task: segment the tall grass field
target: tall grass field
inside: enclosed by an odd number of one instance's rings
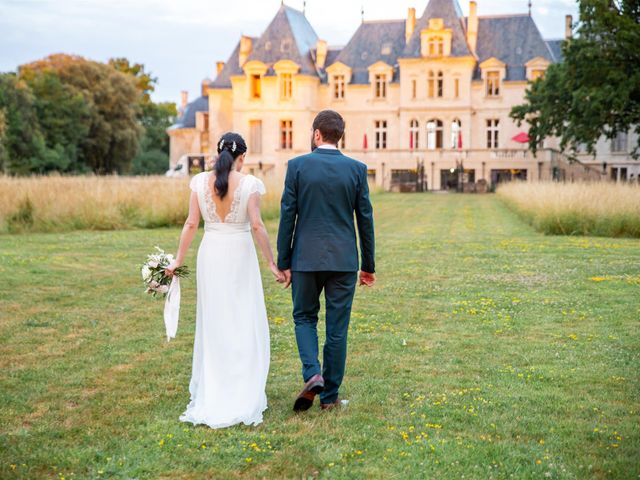
[[[298,416],[291,408],[302,384],[292,316],[291,291],[282,289],[262,265],[271,341],[271,363],[267,386],[268,405],[263,424],[256,427],[237,426],[221,430],[181,423],[178,418],[188,404],[196,305],[196,274],[183,281],[180,323],[176,339],[166,342],[161,302],[145,295],[138,269],[155,244],[175,253],[181,228],[0,235],[0,480],[192,479],[452,480],[579,480],[638,479],[640,475],[640,239],[542,236],[493,195],[373,195],[376,226],[378,284],[373,289],[357,289],[349,331],[347,368],[341,395],[350,402],[346,410],[323,412],[317,406]],[[195,268],[197,247],[204,232],[201,227],[185,262]],[[274,239],[278,221],[265,222]],[[324,334],[323,314],[318,329]]]
[[[528,183],[518,182],[501,185],[497,191],[498,196],[502,199],[538,231],[548,234],[577,235],[585,235],[640,238],[640,184],[592,183],[566,183],[548,182]]]
[[[188,178],[169,178],[161,176],[133,177],[105,176],[51,176],[16,177],[0,176],[0,233],[33,232],[57,232],[83,229],[92,230],[113,230],[129,228],[149,228],[181,225],[187,216],[190,191]],[[267,219],[277,216],[282,185],[274,179],[266,179],[267,194],[263,198],[263,214]]]

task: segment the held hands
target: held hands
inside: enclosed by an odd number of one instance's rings
[[[284,276],[284,281],[279,283],[283,283],[285,289],[289,287],[291,284],[292,278],[291,269],[287,269],[282,271],[282,272]]]
[[[286,280],[285,273],[279,270],[274,262],[269,263],[269,267],[277,282],[280,283],[285,283]]]
[[[290,269],[280,271],[273,264],[272,269],[272,273],[274,269],[284,276],[282,280],[276,275],[277,282],[283,284],[285,289],[291,285],[291,278],[292,278]],[[374,273],[370,273],[362,271],[360,273],[360,284],[369,287],[373,287],[376,281],[376,277]]]
[[[376,277],[374,273],[364,272],[366,271],[360,271],[360,276],[359,274],[360,280],[359,285],[362,286],[373,287],[376,281]]]

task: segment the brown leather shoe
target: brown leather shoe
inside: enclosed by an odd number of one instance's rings
[[[293,410],[297,412],[300,411],[306,411],[312,406],[315,396],[324,390],[324,379],[320,374],[316,374],[307,381],[303,389],[297,397],[294,404]]]
[[[319,407],[323,410],[329,410],[337,408],[342,408],[347,406],[348,402],[348,400],[344,400],[338,399],[334,402],[330,403],[321,403]]]

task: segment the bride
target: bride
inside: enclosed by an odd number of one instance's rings
[[[247,148],[242,137],[235,133],[225,133],[217,145],[218,157],[213,170],[195,175],[190,182],[191,193],[188,217],[183,228],[175,261],[165,269],[169,276],[181,265],[200,223],[200,216],[204,218],[205,232],[198,250],[196,270],[197,294],[196,325],[191,379],[189,387],[191,400],[181,417],[181,421],[207,425],[212,428],[222,428],[240,423],[256,425],[262,422],[264,410],[268,407],[265,388],[269,366],[270,350],[268,324],[258,260],[251,232],[277,281],[284,282],[284,276],[275,265],[268,235],[260,215],[260,196],[266,192],[263,182],[254,176],[240,174]]]

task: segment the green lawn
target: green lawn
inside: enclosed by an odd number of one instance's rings
[[[137,267],[156,244],[173,252],[177,244],[179,229],[0,236],[0,478],[397,478],[476,479],[499,478],[638,478],[640,474],[640,240],[543,236],[535,232],[492,196],[384,194],[375,197],[379,283],[373,290],[358,289],[351,326],[347,372],[342,394],[352,403],[342,412],[320,412],[318,408],[297,416],[290,409],[301,384],[289,295],[264,275],[271,327],[272,361],[268,387],[269,407],[263,425],[214,431],[177,421],[188,400],[195,309],[194,278],[184,281],[181,323],[176,341],[165,342],[161,302],[144,295]],[[193,267],[201,230],[187,262]]]

